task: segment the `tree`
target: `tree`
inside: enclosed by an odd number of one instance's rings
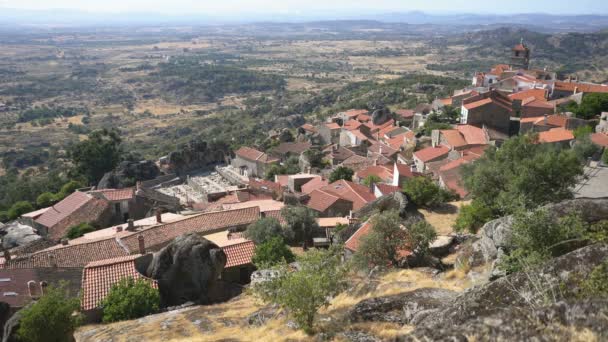
[[[279,175],[286,174],[286,172],[285,168],[281,165],[277,164],[274,164],[270,166],[266,172],[265,177],[267,180],[274,181],[276,175]]]
[[[574,111],[577,117],[585,119],[591,119],[596,116],[603,112],[608,111],[608,93],[592,93],[590,94],[585,94],[582,100],[580,105],[578,105]]]
[[[370,223],[372,228],[370,232],[361,238],[358,249],[354,256],[354,262],[358,267],[363,269],[377,265],[386,266],[390,265],[397,266],[399,261],[399,252],[409,248],[406,244],[408,238],[407,231],[401,227],[401,221],[397,211],[396,210],[386,211],[373,217]]]
[[[256,244],[255,252],[252,261],[255,266],[259,268],[267,268],[283,262],[291,263],[295,260],[295,256],[289,247],[285,243],[282,237],[273,237],[260,244]]]
[[[256,284],[253,288],[254,293],[265,301],[276,304],[287,310],[289,314],[305,332],[311,334],[313,330],[315,316],[320,308],[329,305],[330,298],[341,292],[345,287],[347,270],[341,261],[341,249],[332,247],[328,250],[322,250],[312,249],[297,259],[300,267],[298,271],[291,271],[285,263],[277,269],[279,276],[269,281]]]
[[[309,161],[311,167],[321,168],[325,167],[324,166],[323,158],[324,156],[323,152],[318,149],[314,148],[313,148],[306,150],[303,154],[305,158]]]
[[[158,290],[152,287],[150,281],[143,279],[124,278],[112,286],[106,298],[102,301],[101,306],[103,309],[103,323],[134,319],[158,312],[160,305],[160,296]]]
[[[300,172],[299,159],[297,156],[290,156],[284,163],[285,173],[289,175],[294,174],[296,174]]]
[[[602,161],[604,164],[608,164],[608,148],[605,148],[603,153],[602,156]]]
[[[501,262],[500,267],[508,272],[515,272],[543,262],[553,257],[562,255],[586,243],[588,239],[587,233],[590,226],[576,213],[571,213],[558,219],[544,207],[528,212],[522,209],[515,213],[512,228],[511,244],[518,247]]]
[[[339,180],[343,180],[352,181],[352,178],[355,172],[351,169],[343,166],[340,166],[333,170],[329,177],[329,182],[332,183]]]
[[[455,197],[455,195],[448,191],[438,186],[434,181],[427,177],[419,176],[407,180],[404,184],[403,189],[404,191],[415,205],[422,206],[433,207],[447,202]]]
[[[551,202],[557,202],[572,197],[572,189],[583,172],[583,168],[573,150],[566,150],[557,148],[548,144],[535,144],[536,138],[533,134],[511,138],[504,143],[500,149],[488,148],[483,157],[472,163],[463,165],[463,178],[464,184],[473,198],[492,210],[494,216],[501,216],[515,212],[519,207],[532,208]]]
[[[82,236],[87,233],[95,231],[95,229],[91,224],[87,223],[80,223],[82,224],[75,225],[70,227],[67,232],[65,237],[69,239],[74,239]]]
[[[26,201],[20,201],[15,203],[11,206],[11,208],[7,211],[9,221],[10,220],[14,220],[18,218],[23,214],[30,212],[34,210],[34,208],[30,202]]]
[[[431,243],[437,238],[437,234],[435,228],[430,224],[426,221],[420,221],[411,225],[407,230],[407,234],[406,243],[414,253],[418,256],[422,256],[427,254]]]
[[[48,207],[56,203],[56,199],[55,195],[49,192],[44,192],[37,197],[36,202],[36,203],[39,208],[43,208]]]
[[[286,222],[285,232],[286,238],[296,242],[303,241],[309,241],[312,237],[312,232],[319,228],[317,221],[317,215],[315,211],[305,206],[286,206],[281,210],[281,214],[284,218]]]
[[[487,222],[493,218],[492,210],[479,201],[473,200],[470,205],[465,205],[460,208],[459,214],[457,218],[454,226],[456,230],[460,232],[467,231],[475,235],[479,229]]]
[[[587,135],[582,135],[576,139],[573,149],[575,153],[579,158],[582,162],[586,162],[588,158],[592,157],[598,152],[600,148],[592,142],[590,137],[587,133]]]
[[[278,220],[274,218],[270,217],[266,217],[260,219],[253,223],[249,225],[244,233],[245,237],[253,241],[257,244],[261,244],[273,238],[278,237],[284,238],[284,232]]]
[[[587,136],[588,136],[593,133],[593,129],[591,126],[587,125],[584,125],[577,128],[573,131],[573,134],[577,140],[578,139]]]
[[[84,176],[91,183],[97,183],[105,173],[113,170],[120,160],[122,152],[121,145],[121,140],[118,131],[105,129],[95,131],[89,134],[88,139],[80,142],[71,147],[69,151],[69,155],[74,165],[77,173]]]
[[[379,176],[375,175],[369,175],[363,180],[363,184],[367,186],[372,186],[370,185],[378,183],[382,182],[382,180]]]
[[[49,286],[42,297],[32,305],[21,310],[21,318],[17,332],[17,335],[20,341],[29,341],[33,342],[44,341],[54,342],[73,341],[72,335],[75,329],[82,321],[81,317],[73,314],[80,308],[79,298],[70,296],[65,284],[58,286]]]
[[[62,186],[57,196],[60,200],[66,197],[74,192],[78,189],[84,187],[84,186],[81,182],[74,180],[72,180]]]

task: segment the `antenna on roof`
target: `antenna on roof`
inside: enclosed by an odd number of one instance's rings
[[[522,36],[520,39],[520,44],[524,45],[523,44],[524,40]]]

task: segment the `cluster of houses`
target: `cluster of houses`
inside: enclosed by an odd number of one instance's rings
[[[538,142],[568,145],[574,141],[573,129],[590,123],[558,110],[559,106],[570,101],[580,102],[588,93],[608,93],[608,86],[573,81],[558,81],[554,72],[529,69],[530,51],[523,43],[514,47],[510,65],[497,65],[488,72],[476,73],[471,86],[454,92],[453,96],[417,106],[413,109],[377,110],[354,109],[334,114],[324,122],[299,126],[296,141],[278,143],[266,152],[249,145],[237,149],[224,167],[217,167],[213,175],[195,181],[189,177],[181,180],[169,175],[126,189],[80,189],[54,205],[22,216],[16,224],[29,227],[39,238],[21,246],[5,246],[0,263],[0,297],[15,310],[42,295],[46,286],[68,279],[73,290],[82,294],[82,310],[93,320],[99,318],[99,305],[113,284],[126,277],[143,277],[135,270],[135,260],[142,255],[158,251],[182,234],[197,232],[218,245],[227,254],[227,262],[222,279],[243,284],[249,283],[255,244],[241,234],[248,225],[264,217],[272,217],[285,224],[280,210],[286,205],[301,204],[316,212],[320,229],[314,236],[314,246],[326,246],[333,241],[333,229],[339,225],[360,226],[345,244],[347,254],[356,252],[360,239],[370,231],[370,222],[357,222],[356,212],[380,197],[401,191],[404,182],[414,177],[429,177],[466,200],[468,194],[461,181],[461,168],[483,156],[489,146],[498,146],[511,135],[538,131]],[[440,113],[448,107],[460,109],[460,121],[450,128],[431,131],[431,136],[424,136],[419,130],[433,113]],[[267,180],[269,170],[297,156],[300,174],[276,174]],[[608,114],[604,112],[592,142],[603,148],[608,147]],[[89,223],[102,228],[71,240],[65,238],[68,228],[82,223]],[[339,167],[350,168],[354,174],[351,180],[329,181],[331,172]],[[176,181],[186,185],[172,192],[166,190],[176,186]],[[311,160],[311,155],[320,156],[321,162]],[[198,192],[197,196],[180,193],[186,191]]]

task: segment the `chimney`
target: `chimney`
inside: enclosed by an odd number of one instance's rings
[[[11,260],[11,256],[9,251],[5,249],[3,251],[5,261],[9,261]]]
[[[573,95],[578,93],[578,87],[575,87],[574,90]]]
[[[353,210],[351,210],[350,209],[348,218],[351,219],[353,218]]]
[[[162,223],[162,214],[160,210],[161,209],[157,209],[156,212],[156,222],[158,223]]]
[[[51,267],[56,268],[57,266],[57,261],[56,263],[55,255],[54,254],[50,254],[49,257],[49,262],[51,266]]]
[[[143,235],[139,235],[138,237],[139,249],[139,253],[143,255],[146,254],[145,247],[145,243]]]
[[[381,144],[379,147],[379,154],[382,155],[383,149]]]
[[[121,226],[117,226],[116,228],[116,232],[118,233],[123,231],[123,227]]]
[[[133,231],[135,230],[134,221],[133,219],[128,219],[127,224],[128,222],[127,230],[129,231]]]
[[[66,238],[62,238],[61,240],[61,244],[64,246],[68,245],[69,243],[68,239]]]
[[[136,184],[136,190],[140,190],[141,188],[141,181],[137,181]]]

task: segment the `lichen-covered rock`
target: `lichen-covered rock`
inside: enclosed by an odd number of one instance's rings
[[[138,271],[147,277],[157,280],[161,299],[161,306],[166,307],[180,305],[189,301],[199,304],[209,304],[227,299],[222,289],[225,284],[221,284],[218,279],[226,263],[226,256],[220,247],[194,233],[180,236],[167,246],[153,255],[147,255],[136,260],[135,264]]]
[[[125,161],[119,164],[117,168],[105,174],[98,184],[97,189],[119,188],[124,188],[134,186],[137,181],[144,181],[154,179],[160,175],[160,170],[154,162],[149,160],[142,161]]]
[[[478,317],[486,317],[494,314],[508,307],[517,307],[524,309],[541,306],[548,301],[554,302],[575,296],[580,285],[580,280],[585,279],[594,268],[608,258],[608,245],[597,244],[579,249],[552,260],[530,271],[514,273],[478,287],[474,287],[461,294],[450,304],[427,318],[422,322],[422,326],[431,327],[462,324]]]
[[[401,218],[406,219],[411,219],[415,221],[423,220],[423,216],[413,208],[406,196],[400,192],[396,192],[391,194],[385,195],[367,204],[356,212],[356,217],[368,217],[377,212],[389,210],[397,210]]]
[[[372,123],[375,125],[381,125],[392,119],[391,111],[387,108],[386,109],[385,107],[374,110],[372,114]]]
[[[200,138],[196,138],[181,146],[177,150],[172,152],[168,155],[167,164],[169,170],[180,175],[192,170],[212,170],[216,164],[226,162],[226,157],[230,155],[230,148],[226,143],[213,141],[208,143]]]
[[[2,248],[9,249],[30,244],[41,239],[42,238],[33,227],[21,223],[17,221],[13,221],[4,225],[0,224],[0,234],[2,237]]]
[[[355,305],[348,315],[352,322],[370,321],[387,322],[403,324],[409,324],[414,320],[419,320],[419,315],[426,315],[432,310],[445,305],[456,296],[455,292],[443,289],[431,288],[414,289],[413,291],[395,295],[371,298],[362,301]]]
[[[429,246],[429,252],[433,255],[439,257],[443,257],[450,253],[451,248],[455,242],[455,236],[442,235],[437,237]]]

